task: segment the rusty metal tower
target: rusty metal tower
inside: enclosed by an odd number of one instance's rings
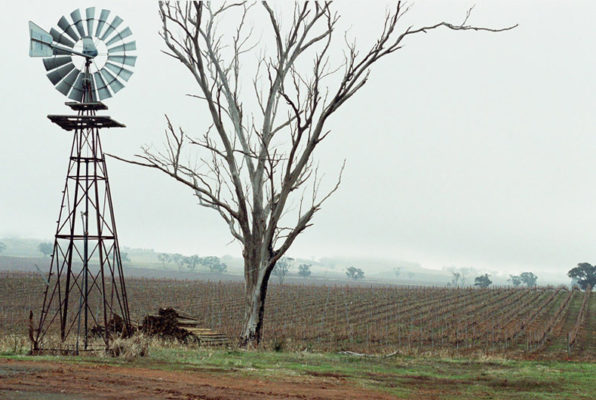
[[[73,138],[46,286],[38,326],[30,328],[34,351],[44,350],[44,337],[50,334],[60,334],[61,350],[79,352],[79,345],[84,350],[92,349],[91,341],[92,335],[101,336],[107,349],[114,332],[130,332],[130,319],[127,295],[106,163],[100,139],[100,129],[125,127],[108,116],[97,114],[108,108],[101,102],[124,87],[130,77],[137,58],[129,53],[137,48],[134,41],[123,42],[131,33],[129,28],[118,30],[123,20],[117,16],[109,19],[110,11],[102,10],[99,18],[95,19],[95,7],[85,9],[85,19],[78,8],[71,13],[72,22],[64,16],[59,20],[57,28],[52,28],[49,33],[33,23],[29,23],[31,36],[30,57],[42,57],[49,78],[59,91],[73,100],[65,103],[74,113],[67,115],[48,115],[49,119],[66,131],[73,133]]]

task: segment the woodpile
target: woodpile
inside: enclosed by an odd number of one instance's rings
[[[200,328],[199,321],[191,317],[182,315],[172,308],[166,308],[158,310],[158,315],[148,315],[144,318],[139,330],[145,334],[151,336],[157,336],[164,339],[175,339],[181,342],[186,343],[196,342],[202,345],[227,345],[229,342],[228,338],[224,335],[207,328]]]

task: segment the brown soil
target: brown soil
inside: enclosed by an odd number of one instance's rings
[[[143,368],[100,365],[87,365],[36,361],[0,360],[0,399],[79,399],[81,395],[85,399],[224,399],[396,399],[387,394],[353,386],[343,379],[331,376],[261,377],[250,377],[224,373],[217,374],[204,371],[166,371]]]

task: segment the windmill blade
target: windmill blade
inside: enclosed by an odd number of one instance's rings
[[[104,68],[103,67],[100,71],[100,72],[103,77],[108,84],[110,88],[113,93],[116,93],[123,88],[124,88],[124,85],[120,82],[108,71]]]
[[[73,46],[76,44],[66,37],[63,33],[59,33],[55,28],[51,28],[50,33],[54,41],[55,42],[59,43],[67,47],[71,48],[75,47]]]
[[[44,66],[47,72],[55,69],[72,61],[72,57],[68,56],[63,56],[65,57],[55,57],[47,58],[43,59]]]
[[[95,7],[90,7],[86,9],[86,19],[88,36],[92,36],[95,19]]]
[[[69,61],[69,63],[59,68],[55,69],[49,73],[47,75],[50,81],[55,85],[59,82],[72,71],[75,67],[73,63]]]
[[[99,38],[103,28],[104,27],[110,13],[110,10],[102,9],[98,22],[97,28],[94,36]]]
[[[68,97],[73,100],[80,102],[92,102],[96,101],[97,97],[95,90],[93,86],[93,81],[90,75],[88,82],[91,87],[91,91],[85,94],[85,86],[87,79],[86,74],[81,72],[78,76],[76,80]],[[85,97],[90,95],[90,98]]]
[[[75,26],[81,38],[87,36],[85,32],[83,23],[82,22],[82,17],[79,9],[75,9],[70,15],[73,20]]]
[[[123,41],[126,37],[132,36],[132,32],[129,27],[128,27],[124,29],[124,30],[117,34],[112,37],[106,44],[106,46],[109,46],[119,41]]]
[[[108,54],[123,52],[136,50],[136,41],[132,41],[134,42],[131,42],[116,46],[108,49]]]
[[[98,55],[98,52],[96,47],[91,37],[83,37],[82,41],[83,45],[83,54],[87,56],[94,57]]]
[[[31,21],[29,21],[30,41],[30,46],[29,55],[32,57],[47,57],[53,55],[53,50],[51,45],[53,41],[51,34],[50,34],[40,27]]]
[[[58,22],[58,26],[69,36],[76,42],[80,39],[79,38],[69,22],[68,21],[65,16],[62,16]]]
[[[115,30],[123,21],[119,16],[115,16],[112,22],[108,24],[108,27],[101,37],[100,39],[105,41],[105,40],[111,33],[115,31]]]
[[[99,99],[102,100],[112,97],[112,95],[109,90],[108,86],[99,72],[95,72],[93,75],[95,80],[95,87],[98,93]]]
[[[130,71],[122,67],[109,62],[107,62],[105,66],[110,70],[115,73],[117,77],[127,81],[129,80],[133,73]]]
[[[135,66],[137,57],[136,56],[124,55],[108,55],[108,60],[116,63],[123,64],[131,66]]]
[[[79,70],[75,68],[56,86],[56,89],[65,95],[69,95],[68,94],[72,87],[78,76],[78,75],[82,74]]]
[[[69,95],[68,98],[80,102],[82,102],[84,93],[84,73],[80,73],[77,77],[76,81],[73,85]]]

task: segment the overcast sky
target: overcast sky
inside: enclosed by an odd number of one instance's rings
[[[335,115],[330,124],[333,134],[316,155],[331,184],[344,158],[348,161],[341,186],[290,251],[291,256],[315,257],[334,256],[374,257],[417,262],[428,268],[456,266],[506,272],[531,271],[564,279],[566,271],[579,262],[596,262],[596,78],[596,29],[593,23],[596,7],[594,1],[415,1],[401,27],[433,24],[441,20],[460,22],[469,6],[476,5],[470,22],[495,27],[519,23],[518,29],[503,33],[435,31],[408,40],[403,49],[376,65],[365,88]],[[93,4],[76,1],[9,1],[0,15],[0,34],[3,39],[0,86],[2,97],[0,139],[0,237],[12,236],[51,239],[54,233],[72,135],[51,124],[45,115],[67,113],[66,98],[51,86],[40,59],[28,58],[28,19],[49,30],[63,14],[91,5],[111,9],[130,26],[137,42],[138,65],[127,87],[107,102],[110,116],[128,125],[126,129],[107,131],[103,136],[104,151],[130,157],[144,144],[161,146],[166,114],[188,130],[200,132],[209,124],[201,104],[184,94],[197,91],[184,68],[163,54],[156,6],[131,2],[99,1]],[[202,255],[241,255],[222,221],[212,210],[200,208],[189,190],[156,172],[108,159],[108,164],[120,240],[126,246]],[[342,17],[340,26],[364,48],[375,39],[389,3],[342,2],[333,5]],[[255,35],[266,38],[271,33],[266,23],[256,24]],[[255,6],[255,21],[261,20],[262,6]],[[243,61],[249,65],[256,55]]]

